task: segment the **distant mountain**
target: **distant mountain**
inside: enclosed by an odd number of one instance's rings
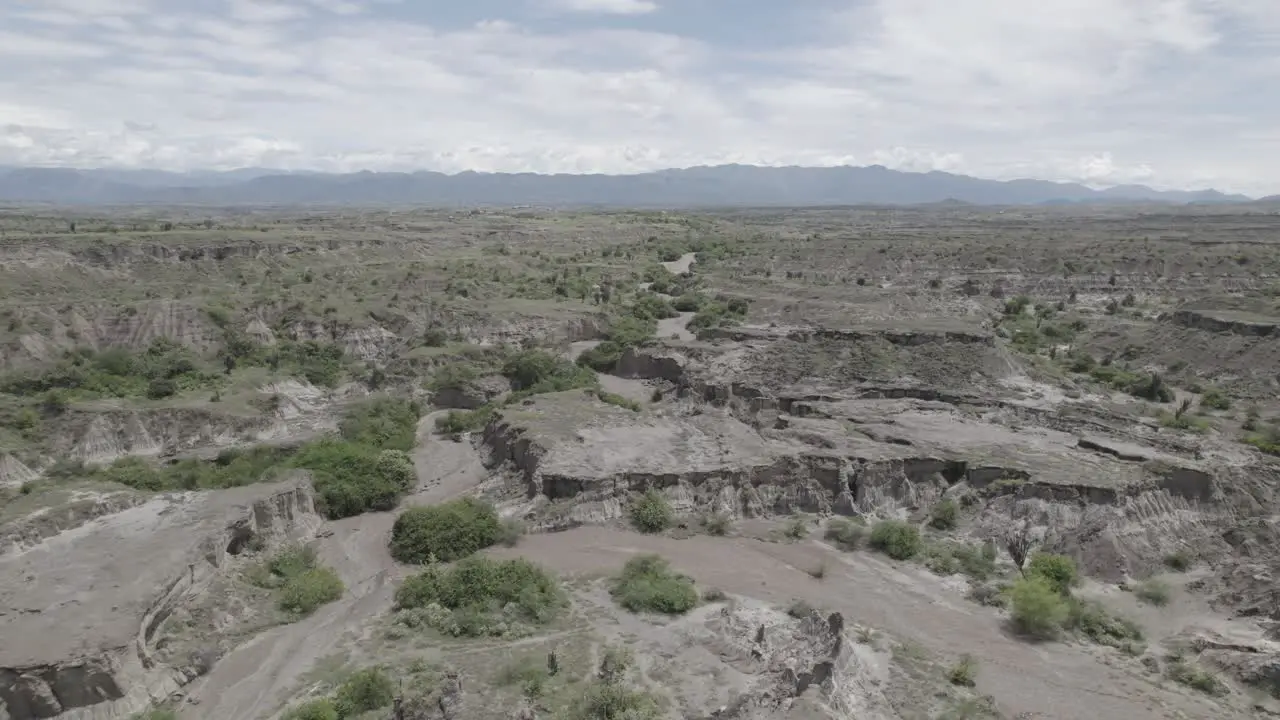
[[[630,175],[515,174],[466,172],[453,175],[431,172],[361,172],[346,174],[294,173],[257,169],[216,172],[178,173],[144,170],[85,170],[34,168],[0,168],[0,202],[72,205],[139,204],[260,205],[333,205],[406,204],[435,206],[524,205],[632,207],[795,206],[882,204],[1014,205],[1100,203],[1229,203],[1250,201],[1243,195],[1226,195],[1215,190],[1162,192],[1136,184],[1096,190],[1077,184],[1031,180],[995,181],[941,172],[915,173],[892,170],[881,166],[812,168],[729,165],[676,169]]]

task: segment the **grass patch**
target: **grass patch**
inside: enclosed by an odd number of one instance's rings
[[[858,549],[861,545],[867,533],[866,526],[854,520],[843,518],[831,518],[826,524],[823,538],[844,550],[850,551]]]
[[[657,489],[649,489],[641,496],[632,502],[628,511],[629,520],[634,528],[643,533],[660,533],[668,529],[674,523],[674,512],[666,498]]]
[[[593,394],[601,401],[607,404],[630,410],[633,412],[640,412],[642,408],[639,403],[624,396],[618,394],[596,389]]]
[[[225,384],[225,375],[215,371],[190,349],[167,338],[157,338],[144,351],[134,352],[124,348],[109,348],[99,352],[88,348],[77,348],[68,351],[51,367],[38,371],[19,371],[0,376],[0,392],[13,395],[31,397],[61,392],[69,400],[108,397],[146,397],[150,399],[161,399],[183,391],[219,387]]]
[[[520,688],[521,694],[530,699],[542,697],[546,691],[551,678],[550,670],[545,662],[539,662],[533,658],[525,658],[504,666],[499,672],[495,682],[501,686],[508,687],[515,686]]]
[[[958,662],[948,670],[948,679],[951,684],[964,687],[972,687],[976,686],[976,676],[978,668],[977,661],[970,655],[965,654]]]
[[[1171,599],[1172,590],[1168,584],[1162,581],[1154,579],[1149,579],[1138,584],[1134,590],[1135,596],[1142,602],[1160,607],[1168,605]]]
[[[869,541],[870,546],[896,560],[905,560],[913,558],[922,550],[923,544],[918,528],[908,523],[894,520],[884,520],[875,524],[871,531]]]
[[[1097,602],[1081,600],[1072,598],[1068,600],[1069,610],[1066,627],[1098,644],[1123,649],[1132,647],[1143,640],[1143,632],[1135,623],[1115,615]]]
[[[1172,570],[1179,572],[1184,572],[1190,569],[1195,563],[1195,554],[1186,549],[1180,549],[1167,555],[1163,559],[1164,564]]]
[[[1169,664],[1167,671],[1168,677],[1178,683],[1214,697],[1225,696],[1229,692],[1225,683],[1215,674],[1201,667],[1180,659]]]
[[[472,555],[447,568],[433,565],[404,581],[396,592],[396,605],[399,610],[398,621],[411,627],[427,626],[456,637],[509,636],[523,634],[529,626],[546,624],[555,618],[568,603],[557,579],[542,568],[524,559],[500,561]]]
[[[716,536],[726,536],[732,529],[732,521],[727,515],[720,513],[714,513],[705,515],[701,518],[701,526],[706,533]]]
[[[784,529],[784,534],[786,538],[793,540],[801,540],[807,538],[810,533],[810,527],[807,519],[803,517],[793,517],[787,524]]]
[[[955,529],[958,523],[959,509],[958,505],[953,499],[947,498],[941,501],[934,506],[931,512],[929,524],[932,527],[939,530],[951,530]]]
[[[980,546],[956,542],[931,542],[926,545],[923,551],[923,562],[930,571],[940,575],[948,575],[963,574],[976,581],[983,582],[996,573],[996,555],[994,543],[986,543]]]
[[[581,694],[571,701],[563,716],[564,720],[657,720],[663,716],[662,705],[656,696],[633,688],[627,683],[626,676],[632,662],[630,654],[621,648],[607,648],[597,677],[586,686]]]
[[[282,716],[282,720],[344,720],[339,714],[332,701],[326,698],[322,698],[305,702],[290,709]]]
[[[474,410],[452,410],[436,419],[436,430],[441,433],[452,434],[467,432],[473,432],[481,430],[492,420],[497,408],[492,405],[486,405]]]
[[[495,544],[510,533],[505,531],[496,511],[492,505],[473,498],[465,498],[438,505],[409,508],[398,517],[393,526],[390,548],[392,557],[399,562],[421,564],[435,561],[452,562]]]
[[[698,605],[698,594],[692,579],[672,571],[666,560],[657,555],[641,555],[632,558],[624,566],[620,575],[614,579],[610,592],[617,603],[631,612],[650,612],[674,615],[684,614]]]

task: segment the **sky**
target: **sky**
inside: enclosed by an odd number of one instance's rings
[[[1141,183],[1164,189],[1210,187],[1258,196],[1280,191],[1280,0],[355,0],[0,0],[0,165],[143,168],[186,170],[260,167],[333,171],[388,170],[583,172],[624,173],[722,163],[773,165],[880,165],[910,171],[940,170],[999,179],[1026,177],[1104,185]]]

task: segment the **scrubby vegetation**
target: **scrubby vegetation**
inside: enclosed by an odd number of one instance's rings
[[[866,526],[857,520],[842,518],[832,518],[827,522],[824,532],[824,538],[844,550],[854,550],[860,548],[867,531]]]
[[[394,523],[390,545],[391,554],[398,562],[421,564],[433,561],[450,562],[460,559],[499,542],[506,534],[495,509],[489,504],[473,498],[464,498],[439,505],[409,508],[400,515]]]
[[[123,348],[110,348],[99,352],[88,348],[79,348],[65,352],[61,360],[52,366],[39,371],[19,371],[0,377],[0,392],[21,396],[37,396],[56,391],[66,392],[69,399],[88,399],[102,397],[143,397],[159,399],[187,390],[216,387],[224,382],[223,376],[201,360],[192,350],[167,338],[158,338],[139,353]]]
[[[627,562],[619,576],[614,579],[611,589],[612,596],[623,607],[633,612],[650,612],[674,615],[682,614],[694,608],[698,602],[698,595],[694,583],[689,577],[673,572],[666,560],[656,555],[642,555],[634,557]]]
[[[1167,674],[1170,679],[1178,683],[1212,696],[1221,696],[1228,694],[1228,688],[1218,676],[1209,671],[1182,658],[1178,658],[1169,664]]]
[[[626,682],[626,674],[632,662],[629,652],[621,648],[608,648],[602,661],[600,670],[579,696],[572,701],[565,715],[565,720],[656,720],[663,716],[661,704],[654,695],[633,688]]]
[[[246,579],[251,583],[260,587],[277,590],[281,610],[303,616],[309,615],[321,606],[337,599],[345,592],[344,584],[333,570],[318,565],[314,549],[302,546],[290,546],[279,551],[268,559],[246,570]]]
[[[948,678],[951,683],[958,686],[969,687],[974,687],[976,684],[976,676],[978,668],[977,661],[970,655],[964,655],[960,659],[948,672]]]
[[[428,626],[449,635],[470,637],[515,635],[525,633],[530,626],[546,624],[555,618],[568,602],[557,580],[548,572],[524,559],[500,561],[473,555],[449,567],[433,565],[405,580],[396,593],[399,622],[410,627]]]
[[[1165,606],[1170,602],[1172,591],[1168,583],[1155,579],[1149,579],[1138,584],[1134,589],[1134,593],[1137,598],[1146,603],[1157,606]]]
[[[307,701],[290,709],[282,716],[282,720],[352,720],[391,706],[395,698],[396,689],[391,678],[383,669],[375,667],[360,670],[354,673],[336,689],[331,697],[318,698]]]
[[[1011,610],[1011,618],[1015,626],[1020,632],[1037,639],[1054,639],[1063,628],[1069,616],[1069,608],[1067,602],[1051,583],[1041,578],[1025,578],[1015,583],[1009,591]]]
[[[937,503],[931,511],[929,525],[937,530],[952,530],[957,526],[959,513],[959,506],[953,499],[947,498]]]
[[[1134,652],[1143,636],[1140,628],[1126,619],[1115,616],[1099,603],[1072,597],[1069,590],[1079,581],[1074,562],[1064,556],[1037,552],[1028,563],[1024,578],[1013,584],[1009,591],[1011,618],[1016,629],[1030,637],[1044,640],[1056,638],[1064,631],[1072,631],[1096,643]]]
[[[871,531],[869,541],[870,546],[896,560],[907,560],[916,556],[924,547],[918,527],[905,522],[893,520],[884,520],[875,524]]]
[[[980,546],[959,542],[929,542],[923,550],[923,562],[931,571],[941,575],[952,575],[961,573],[978,582],[983,582],[996,573],[996,549],[994,544],[988,542]]]
[[[1071,588],[1079,582],[1078,572],[1075,562],[1070,558],[1065,556],[1046,553],[1035,553],[1029,559],[1025,568],[1025,575],[1029,578],[1038,578],[1044,581],[1051,587],[1060,594],[1065,595],[1069,594]]]
[[[348,411],[339,426],[341,437],[350,442],[382,450],[411,451],[415,444],[417,423],[422,413],[418,403],[396,398],[380,398],[359,405]]]
[[[670,527],[674,520],[674,513],[669,503],[663,495],[655,489],[650,489],[631,503],[628,513],[631,524],[638,530],[645,533],[661,533]]]
[[[412,489],[416,476],[411,459],[405,453],[395,450],[381,450],[364,444],[334,439],[326,439],[305,445],[289,460],[292,467],[310,470],[323,512],[332,519],[347,517],[371,511],[388,511],[394,509],[403,495]]]

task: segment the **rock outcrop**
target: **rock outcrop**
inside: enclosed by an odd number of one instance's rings
[[[228,558],[243,551],[255,537],[267,544],[311,536],[320,524],[309,485],[297,482],[234,489],[221,493],[188,493],[165,496],[96,519],[0,557],[0,575],[19,580],[0,589],[0,604],[13,610],[0,618],[0,706],[11,718],[95,720],[124,717],[167,697],[195,676],[190,668],[173,668],[155,660],[150,641],[172,609],[200,592],[226,564]]]

